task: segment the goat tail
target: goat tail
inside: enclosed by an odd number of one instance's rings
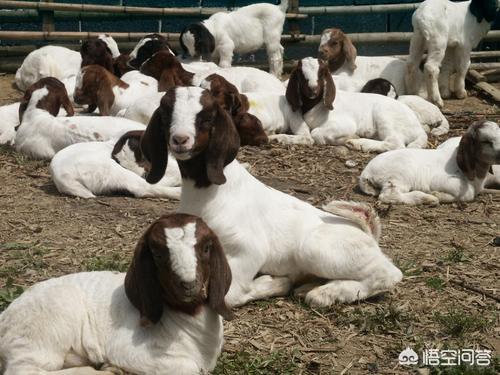
[[[278,5],[281,11],[286,14],[289,6],[289,1],[287,0],[281,0],[280,4]]]
[[[381,227],[380,220],[375,210],[367,204],[350,201],[332,201],[322,207],[326,211],[335,215],[345,218],[354,222],[366,233],[370,235],[378,242],[381,235]]]

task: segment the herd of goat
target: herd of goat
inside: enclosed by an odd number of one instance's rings
[[[354,302],[391,290],[402,278],[402,273],[380,249],[381,224],[375,211],[367,204],[334,200],[319,208],[263,184],[235,159],[241,146],[278,142],[285,144],[344,145],[353,151],[378,152],[358,177],[361,191],[389,203],[418,204],[473,200],[480,193],[500,186],[500,127],[488,120],[474,122],[462,137],[451,138],[433,150],[426,150],[428,133],[438,137],[447,133],[450,125],[439,109],[443,104],[441,97],[465,97],[464,81],[472,49],[487,32],[497,8],[497,0],[474,0],[456,4],[445,0],[425,0],[413,16],[414,32],[408,62],[392,57],[358,57],[355,46],[339,28],[323,31],[317,57],[301,58],[286,82],[280,80],[284,53],[280,42],[287,5],[254,4],[230,13],[217,13],[204,22],[187,26],[181,35],[182,51],[195,59],[182,60],[160,34],[151,34],[142,39],[129,54],[121,54],[115,41],[106,34],[84,42],[79,53],[60,46],[45,46],[29,54],[15,75],[16,86],[25,92],[20,102],[0,107],[0,143],[13,145],[17,151],[32,158],[51,160],[50,173],[60,193],[85,198],[125,191],[137,197],[166,197],[180,200],[178,213],[164,216],[153,222],[138,241],[128,273],[104,272],[77,273],[44,281],[29,289],[0,315],[0,373],[7,375],[58,374],[62,375],[121,374],[122,370],[136,374],[198,374],[213,370],[223,345],[223,319],[235,317],[231,309],[255,300],[294,293],[311,305],[326,307],[336,303]],[[247,53],[265,45],[272,74],[250,67],[231,67],[233,53]],[[200,61],[212,58],[220,63]]]

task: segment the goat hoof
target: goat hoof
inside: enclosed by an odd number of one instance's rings
[[[109,364],[103,364],[100,368],[99,370],[107,373],[110,375],[124,375],[125,373],[120,369]]]
[[[457,99],[465,99],[467,96],[467,91],[465,90],[460,90],[455,93]]]

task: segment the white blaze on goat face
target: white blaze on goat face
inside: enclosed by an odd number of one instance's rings
[[[308,85],[311,90],[315,90],[318,85],[318,78],[319,64],[318,60],[314,58],[309,57],[302,59],[302,71],[308,83]]]
[[[130,60],[135,59],[137,56],[138,50],[147,42],[153,39],[151,38],[144,38],[138,43],[130,54],[130,56],[129,54]]]
[[[486,121],[480,129],[478,136],[480,142],[491,142],[492,155],[492,159],[496,159],[498,160],[500,152],[500,127],[495,123],[490,121]]]
[[[28,106],[28,110],[30,108],[34,108],[40,100],[50,93],[49,92],[49,91],[45,85],[44,87],[36,90],[32,93]]]
[[[196,279],[197,260],[196,255],[195,246],[197,242],[196,237],[196,222],[191,222],[182,227],[164,228],[166,242],[169,252],[171,267],[172,271],[184,282],[193,283]]]
[[[331,36],[331,32],[326,33],[322,34],[319,45],[320,47],[327,43],[330,40]]]
[[[113,58],[117,58],[120,54],[117,43],[116,42],[111,36],[104,34],[99,34],[98,39],[102,40],[107,45],[111,52]]]
[[[82,89],[83,81],[84,72],[80,69],[77,74],[76,76],[75,85],[75,90],[78,89]]]
[[[185,45],[187,49],[190,56],[194,56],[196,55],[195,46],[195,38],[193,34],[189,31],[185,32],[182,37],[184,45]]]
[[[195,143],[196,131],[195,123],[197,114],[203,109],[200,99],[204,89],[197,87],[182,87],[176,89],[175,104],[172,116],[170,131],[169,147],[173,155],[180,160],[185,160],[191,157],[190,153]]]

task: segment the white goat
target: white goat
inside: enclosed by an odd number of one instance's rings
[[[94,141],[104,141],[119,137],[127,131],[145,129],[144,125],[127,119],[114,117],[98,117],[76,116],[65,118],[55,117],[45,109],[37,107],[38,103],[47,96],[52,95],[48,89],[44,87],[33,92],[16,135],[15,142],[16,150],[31,157],[41,159],[51,159],[56,152],[74,143]]]
[[[165,197],[179,200],[180,196],[181,175],[176,160],[169,156],[169,167],[164,177],[155,185],[148,184],[144,178],[148,164],[144,159],[139,147],[139,141],[143,131],[132,131],[125,134],[118,140],[112,140],[104,142],[88,142],[73,144],[57,152],[51,161],[50,170],[53,180],[59,192],[84,198],[93,198],[97,195],[104,195],[116,193],[129,193],[136,197]]]
[[[449,129],[449,124],[446,118],[437,106],[416,95],[403,95],[399,96],[395,87],[390,81],[382,78],[378,78],[369,81],[361,88],[361,92],[374,93],[390,97],[396,99],[405,104],[414,112],[425,131],[435,136],[439,136],[448,133]]]
[[[327,65],[321,61],[313,58],[303,58],[292,73],[286,92],[286,97],[293,110],[301,113],[307,126],[301,125],[298,133],[301,138],[312,140],[319,144],[344,144],[351,148],[368,152],[383,152],[388,150],[407,147],[414,148],[422,148],[427,146],[427,136],[414,113],[405,105],[393,99],[375,94],[356,93],[341,91],[335,92],[335,86]],[[295,136],[281,135],[274,138],[284,143],[295,142]],[[293,133],[297,134],[296,130],[292,129]]]
[[[279,6],[263,3],[249,5],[228,13],[219,11],[200,23],[192,24],[186,27],[182,32],[180,38],[181,46],[185,53],[193,57],[215,58],[221,67],[226,68],[231,66],[234,53],[248,53],[253,52],[265,45],[271,73],[278,77],[281,76],[283,65],[283,48],[280,43],[283,27],[288,6],[288,0],[283,0]]]
[[[471,51],[489,31],[495,18],[498,5],[496,0],[475,0],[456,3],[448,0],[427,0],[422,2],[412,16],[413,32],[410,44],[410,51],[407,63],[406,84],[409,93],[418,94],[415,84],[419,81],[416,75],[419,71],[424,52],[427,51],[426,61],[424,65],[425,81],[429,100],[440,107],[444,106],[442,98],[450,98],[452,90],[456,97],[461,99],[467,96],[465,88],[465,77],[470,64],[470,55]],[[451,77],[454,73],[454,83],[450,84]]]
[[[379,155],[370,161],[360,176],[359,183],[362,191],[370,195],[378,196],[380,201],[392,203],[421,204],[436,204],[440,202],[463,201],[471,201],[482,191],[491,164],[500,164],[500,128],[495,122],[483,121],[472,124],[460,141],[458,147],[444,147],[433,150],[396,150]]]
[[[229,116],[218,104],[209,91],[194,87],[180,87],[167,92],[141,140],[141,148],[152,166],[146,181],[153,183],[161,178],[167,166],[168,149],[177,160],[183,177],[179,212],[199,214],[211,227],[220,239],[232,270],[233,280],[225,302],[235,307],[253,300],[278,295],[286,295],[294,282],[299,282],[306,274],[328,280],[324,284],[306,292],[306,301],[312,305],[329,306],[337,302],[353,302],[393,288],[403,275],[381,251],[378,245],[380,226],[376,213],[366,205],[349,202],[331,202],[321,210],[301,200],[273,189],[254,178],[234,159],[238,151],[239,141],[236,129]]]
[[[223,327],[220,315],[231,319],[232,314],[223,301],[231,281],[231,273],[217,237],[200,218],[180,214],[161,217],[149,227],[136,246],[134,257],[127,274],[107,271],[77,273],[47,280],[34,285],[13,302],[0,316],[0,359],[3,363],[3,375],[110,375],[118,373],[118,368],[139,375],[159,375],[164,374],[195,375],[208,372],[214,368],[223,343]],[[104,364],[102,371],[92,368]]]

